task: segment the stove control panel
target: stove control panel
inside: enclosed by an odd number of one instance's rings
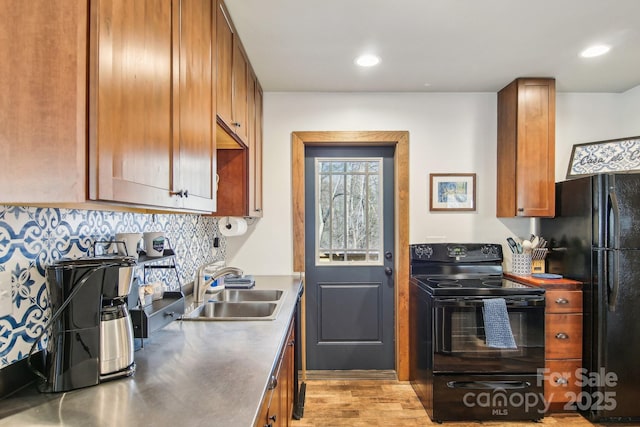
[[[410,257],[412,261],[458,263],[478,263],[490,261],[495,262],[502,262],[503,259],[502,246],[498,244],[469,243],[465,244],[451,243],[438,243],[428,244],[416,244],[410,245]]]

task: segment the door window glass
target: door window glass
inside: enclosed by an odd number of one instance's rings
[[[317,158],[315,171],[317,188],[315,205],[317,222],[316,235],[316,265],[337,264],[370,264],[381,265],[383,219],[382,214],[382,158]]]

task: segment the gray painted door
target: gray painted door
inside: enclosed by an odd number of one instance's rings
[[[394,239],[394,176],[393,165],[394,147],[307,147],[305,153],[305,265],[307,370],[387,370],[395,368],[394,321],[394,277],[393,273]]]

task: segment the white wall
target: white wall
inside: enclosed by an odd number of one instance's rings
[[[251,225],[246,236],[227,239],[228,264],[237,266],[252,274],[288,274],[292,273],[291,150],[291,133],[295,131],[382,130],[409,130],[410,162],[410,243],[437,240],[467,242],[491,242],[504,243],[507,236],[528,236],[536,223],[526,218],[500,219],[495,217],[496,191],[496,93],[264,93],[264,217]],[[640,109],[640,87],[623,94],[557,94],[556,129],[556,180],[564,179],[573,144],[627,136],[640,135],[640,122],[634,119]],[[429,213],[428,197],[428,173],[477,173],[477,212]]]

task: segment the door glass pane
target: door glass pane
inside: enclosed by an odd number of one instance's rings
[[[317,219],[316,264],[332,264],[349,263],[382,265],[382,255],[382,187],[381,183],[382,165],[382,158],[368,159],[349,158],[341,159],[317,158],[315,171],[317,188],[316,213]]]

